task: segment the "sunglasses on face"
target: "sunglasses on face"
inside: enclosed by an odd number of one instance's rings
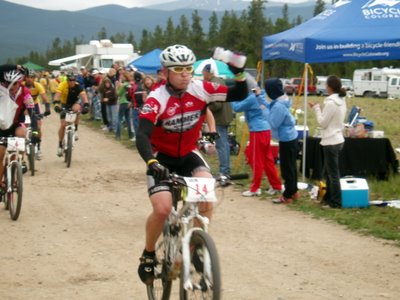
[[[193,66],[176,66],[172,67],[169,67],[168,69],[176,73],[182,73],[186,71],[188,73],[192,73],[194,70]]]

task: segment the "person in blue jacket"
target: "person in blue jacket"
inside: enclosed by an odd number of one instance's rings
[[[266,105],[268,109],[267,119],[272,129],[272,136],[279,141],[279,154],[281,175],[284,180],[284,190],[280,198],[272,200],[275,203],[289,203],[295,200],[299,197],[297,185],[297,158],[299,150],[298,137],[298,133],[295,127],[296,121],[290,111],[290,109],[292,102],[283,91],[283,86],[282,81],[278,78],[271,78],[264,81],[265,92],[272,101]]]
[[[280,192],[282,188],[282,184],[277,171],[271,148],[271,128],[265,116],[265,113],[267,109],[258,99],[255,93],[251,92],[246,99],[239,102],[231,102],[232,107],[235,112],[244,112],[245,117],[250,133],[248,146],[246,148],[245,152],[247,160],[253,172],[252,182],[249,190],[242,193],[242,196],[248,197],[251,196],[260,196],[262,192],[260,187],[263,175],[265,173],[271,186],[271,188],[266,192],[271,195]],[[260,89],[256,89],[258,94],[259,90]]]

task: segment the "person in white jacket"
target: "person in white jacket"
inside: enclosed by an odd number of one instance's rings
[[[341,194],[340,181],[339,156],[344,144],[344,140],[343,131],[346,112],[346,91],[343,87],[339,77],[332,75],[328,77],[326,84],[328,95],[324,100],[324,106],[322,110],[320,105],[309,102],[309,106],[313,109],[316,115],[318,125],[321,127],[321,145],[323,149],[324,159],[324,166],[326,178],[327,191],[321,203],[328,205],[333,208],[337,208],[341,207]]]

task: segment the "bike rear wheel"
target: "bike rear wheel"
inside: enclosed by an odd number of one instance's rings
[[[35,174],[35,145],[32,143],[31,142],[28,146],[29,155],[28,153],[28,155],[29,169],[31,173],[31,176],[34,176]]]
[[[11,186],[11,190],[7,192],[7,197],[6,201],[7,201],[11,219],[15,221],[19,217],[22,205],[23,185],[22,167],[21,167],[20,163],[15,161],[11,165],[11,176],[10,180]]]
[[[206,299],[219,300],[221,296],[221,278],[219,260],[215,244],[210,235],[204,231],[200,230],[195,230],[192,235],[190,242],[190,264],[189,277],[193,287],[185,289],[184,276],[184,271],[181,272],[180,289],[180,300],[197,299]]]
[[[156,248],[156,255],[158,263],[155,267],[155,278],[152,284],[147,286],[147,294],[149,300],[168,300],[170,297],[172,286],[172,281],[169,277],[168,270],[169,270],[168,266],[168,262],[166,258],[166,239],[163,239],[157,243]],[[166,234],[166,230],[168,230],[167,225],[164,230],[164,234]]]
[[[68,169],[70,167],[72,158],[73,142],[73,132],[71,131],[69,131],[67,137],[67,142],[66,156],[65,158]]]

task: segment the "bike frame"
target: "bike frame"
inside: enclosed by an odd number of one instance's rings
[[[72,146],[76,145],[75,144],[75,121],[77,117],[77,113],[75,112],[70,111],[66,111],[66,116],[65,120],[66,124],[64,132],[64,137],[63,142],[64,150],[67,150],[67,141],[68,133],[72,131],[73,133]]]
[[[19,164],[21,164],[23,154],[25,149],[21,150],[22,149],[17,147],[16,151],[12,150],[8,150],[10,149],[7,147],[3,161],[3,165],[5,169],[5,173],[7,176],[7,183],[6,181],[7,188],[7,192],[11,192],[11,181],[10,183],[11,177],[11,165],[16,162]],[[24,141],[24,149],[25,147],[25,139],[23,138],[16,138],[22,141]],[[10,141],[8,137],[7,142]]]
[[[178,211],[173,205],[168,221],[169,225],[182,225],[179,235],[178,244],[172,257],[176,259],[180,250],[182,250],[183,276],[184,288],[191,291],[194,287],[190,277],[190,241],[192,236],[195,231],[200,230],[208,232],[209,218],[201,215],[198,208],[199,202],[191,203],[193,202],[184,202],[184,204]],[[210,267],[210,258],[205,254],[204,263],[205,268],[204,273],[206,276],[210,276],[211,272]],[[200,221],[201,227],[192,227],[194,219]],[[183,186],[181,183],[178,190],[182,190]]]

